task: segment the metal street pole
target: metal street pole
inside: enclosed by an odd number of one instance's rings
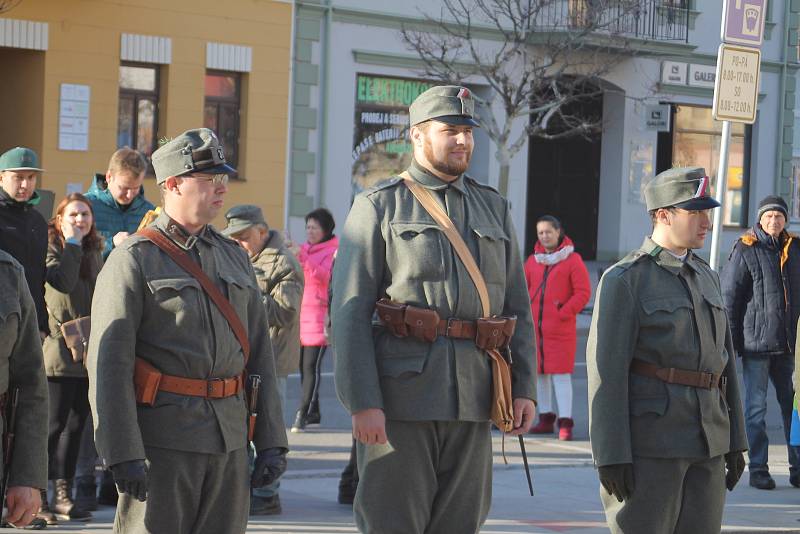
[[[731,121],[722,121],[722,129],[719,161],[715,191],[715,199],[719,202],[721,206],[714,210],[712,236],[710,258],[710,267],[714,270],[718,270],[719,258],[720,236],[722,225],[722,218],[724,206],[724,197],[726,186],[731,125]]]

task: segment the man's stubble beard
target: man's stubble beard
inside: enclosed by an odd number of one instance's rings
[[[435,170],[448,176],[458,176],[464,173],[469,166],[471,158],[471,152],[467,154],[466,160],[464,163],[454,164],[450,164],[446,161],[438,161],[433,152],[432,145],[429,139],[425,137],[423,145],[424,154],[427,160]]]

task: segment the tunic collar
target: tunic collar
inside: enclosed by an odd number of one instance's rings
[[[464,182],[464,174],[460,175],[455,181],[449,183],[442,180],[433,174],[414,159],[408,169],[408,171],[412,178],[428,189],[439,191],[444,190],[450,186],[461,193],[466,195],[466,190]]]
[[[645,239],[640,249],[643,253],[651,256],[656,263],[670,272],[675,275],[679,275],[685,266],[690,268],[696,272],[700,273],[700,268],[698,264],[698,259],[692,250],[688,250],[686,258],[682,261],[667,251],[657,244],[648,235]]]
[[[182,225],[174,221],[163,209],[155,221],[155,226],[180,247],[186,250],[192,249],[199,239],[210,245],[212,243],[209,238],[208,225],[204,226],[197,235],[190,234]]]

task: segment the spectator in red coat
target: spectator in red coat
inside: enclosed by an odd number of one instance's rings
[[[328,293],[334,256],[338,247],[338,239],[333,233],[335,223],[332,214],[324,208],[319,208],[306,215],[306,226],[307,242],[297,249],[297,258],[303,267],[305,282],[300,314],[300,330],[301,352],[300,364],[302,393],[300,405],[291,432],[302,432],[308,424],[320,424],[319,395],[320,375],[322,356],[328,344],[326,328],[328,313]]]
[[[558,411],[559,440],[572,440],[572,390],[571,375],[574,370],[577,337],[576,330],[576,317],[589,300],[591,293],[588,271],[579,254],[575,252],[573,242],[564,234],[560,220],[547,214],[537,221],[537,241],[532,255],[525,262],[525,272],[535,328],[537,352],[538,373],[537,382],[539,423],[531,429],[531,433],[542,434],[553,433],[556,416],[552,403],[552,393],[554,389]]]

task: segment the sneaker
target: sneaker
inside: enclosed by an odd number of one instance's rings
[[[262,497],[254,495],[251,495],[249,515],[276,515],[281,514],[282,511],[279,496],[280,495],[276,494],[270,497]]]
[[[757,489],[766,490],[770,490],[775,489],[776,485],[775,481],[771,476],[768,471],[756,471],[750,473],[749,485]]]

